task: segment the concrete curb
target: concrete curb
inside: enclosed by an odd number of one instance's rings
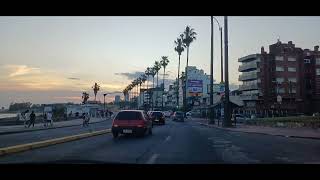
[[[259,132],[255,132],[241,131],[229,129],[219,127],[211,126],[207,124],[198,122],[200,125],[204,125],[206,126],[215,128],[223,130],[236,132],[251,133],[257,134],[268,135],[277,136],[291,138],[296,138],[311,139],[320,140],[320,138],[316,137],[312,137],[298,136],[290,136],[279,134],[272,134]]]
[[[57,144],[73,141],[94,136],[110,133],[111,131],[111,129],[105,129],[107,130],[103,130],[92,132],[86,133],[58,138],[36,142],[18,145],[6,147],[4,148],[0,148],[0,156],[2,156],[14,153],[21,152],[25,151],[39,148]]]
[[[29,132],[38,131],[52,129],[62,128],[67,127],[80,126],[83,124],[74,124],[74,125],[58,126],[51,127],[47,128],[35,129],[28,129],[13,131],[0,132],[0,135],[13,134],[20,133]],[[94,122],[88,124],[93,124],[107,121],[109,120],[104,120],[102,121]]]

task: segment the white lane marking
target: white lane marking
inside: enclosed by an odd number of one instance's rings
[[[171,138],[171,136],[167,136],[167,137],[164,142],[166,142],[170,140]]]
[[[146,164],[154,164],[156,160],[159,155],[160,154],[153,154],[149,160],[148,160]]]

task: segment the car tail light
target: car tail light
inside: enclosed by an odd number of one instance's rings
[[[146,121],[142,120],[138,122],[140,123],[137,124],[137,127],[145,127],[145,122]]]
[[[118,125],[116,124],[114,124],[113,127],[118,127]]]

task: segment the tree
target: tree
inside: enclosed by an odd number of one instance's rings
[[[179,106],[179,82],[180,76],[179,78],[180,72],[180,59],[181,55],[184,50],[183,43],[183,35],[180,35],[180,38],[177,38],[177,40],[173,42],[177,45],[176,46],[174,49],[178,54],[179,58],[178,69],[177,86],[177,106]]]
[[[194,30],[194,29],[189,26],[187,26],[184,32],[181,37],[183,38],[182,41],[183,39],[184,47],[188,48],[187,49],[187,60],[185,72],[186,72],[186,79],[184,95],[184,109],[186,110],[187,106],[186,108],[186,100],[187,88],[188,74],[188,70],[187,72],[189,57],[188,59],[189,55],[189,48],[191,43],[195,40],[196,40],[196,36],[197,34]]]
[[[159,61],[155,61],[154,68],[155,71],[157,75],[157,88],[158,86],[158,74],[160,73],[158,73],[161,68],[161,65]]]
[[[92,88],[94,92],[95,98],[95,102],[96,100],[96,96],[99,90],[100,90],[100,87],[96,82],[93,87],[92,85]]]
[[[163,91],[164,93],[165,86],[164,82],[165,76],[165,69],[169,62],[168,57],[169,56],[163,56],[160,58],[162,58],[160,62],[160,63],[164,70],[163,79]],[[163,105],[164,97],[162,94],[162,108],[163,110]]]
[[[87,92],[83,92],[82,95],[82,103],[85,104],[86,104],[88,99],[89,99],[89,94]]]
[[[32,103],[29,102],[15,103],[12,102],[9,107],[9,111],[15,111],[26,110],[31,108]]]
[[[151,69],[151,75],[153,78],[153,89],[154,87],[154,78],[156,74],[156,72],[153,66]]]
[[[152,69],[149,67],[148,66],[145,72],[146,77],[147,75],[147,88],[148,90],[148,86],[149,76],[152,75],[152,71],[151,73]]]

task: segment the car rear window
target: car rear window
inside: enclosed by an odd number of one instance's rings
[[[160,112],[154,112],[153,111],[152,116],[157,116],[158,117],[164,115]]]
[[[125,112],[119,112],[116,117],[115,120],[139,120],[143,119],[142,116],[141,112],[127,111]]]

